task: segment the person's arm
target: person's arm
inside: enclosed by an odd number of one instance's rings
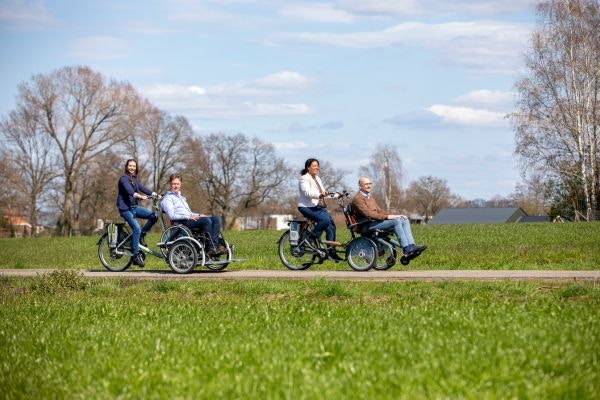
[[[142,182],[137,181],[138,185],[138,189],[145,194],[149,196],[156,195],[156,193],[147,188],[140,183]]]

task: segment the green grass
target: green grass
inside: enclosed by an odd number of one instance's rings
[[[546,223],[427,226],[413,226],[413,232],[418,244],[427,243],[430,248],[406,268],[413,269],[544,269],[583,270],[598,269],[600,265],[600,222],[554,224]],[[61,268],[98,269],[103,268],[97,259],[97,243],[99,236],[91,237],[65,238],[0,239],[0,268]],[[235,257],[246,261],[232,264],[227,269],[285,269],[277,257],[277,241],[282,231],[245,231],[241,232],[225,232],[226,239],[236,246]],[[327,263],[316,265],[311,269],[327,269],[350,270],[346,263]],[[151,257],[147,261],[148,269],[167,269],[163,260]],[[344,242],[349,240],[348,230],[338,227],[338,240]],[[148,243],[158,243],[159,235],[155,233],[149,235]],[[401,268],[399,263],[394,268]]]
[[[600,391],[600,286],[596,283],[486,282],[451,282],[431,283],[399,282],[279,281],[141,281],[126,279],[87,279],[65,270],[35,278],[0,278],[0,384],[3,399],[69,398],[320,399],[424,399],[447,398],[484,399],[595,399]]]

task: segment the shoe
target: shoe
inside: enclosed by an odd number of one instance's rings
[[[139,242],[142,246],[147,247],[147,245],[145,241],[145,237],[146,233],[142,233],[140,237]]]
[[[133,264],[138,266],[142,268],[145,267],[144,261],[143,260],[138,253],[133,256]]]
[[[333,261],[336,262],[344,261],[344,259],[338,256],[337,252],[336,252],[335,248],[329,248],[328,251],[328,258]]]
[[[419,254],[426,250],[428,246],[427,245],[417,246],[415,245],[413,252],[418,252]]]
[[[219,255],[220,255],[218,251],[216,249],[212,249],[212,248],[207,250],[207,255],[210,257],[215,257]]]

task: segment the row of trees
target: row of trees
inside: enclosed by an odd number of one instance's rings
[[[600,135],[600,14],[600,2],[596,0],[549,0],[538,5],[539,23],[532,36],[531,47],[525,58],[526,73],[515,83],[518,97],[516,111],[510,116],[516,132],[516,153],[519,157],[529,190],[545,197],[552,205],[552,213],[590,220],[599,218],[600,192]]]
[[[96,218],[117,217],[114,205],[117,178],[122,172],[124,160],[129,157],[138,159],[142,181],[159,192],[165,189],[168,174],[177,171],[183,173],[185,190],[196,209],[222,216],[226,227],[231,227],[236,216],[266,213],[273,210],[295,213],[295,169],[289,167],[270,144],[238,134],[195,135],[186,118],[165,113],[138,94],[130,84],[107,78],[87,67],[65,67],[47,74],[40,74],[19,85],[15,109],[0,120],[0,183],[4,189],[0,193],[2,204],[27,216],[33,227],[38,224],[41,212],[50,213],[44,219],[56,221],[57,234],[68,235],[89,230]],[[534,214],[546,212],[590,220],[598,218],[600,199],[599,141],[598,132],[600,117],[600,7],[599,0],[550,0],[538,6],[540,21],[532,37],[532,47],[526,58],[526,73],[515,83],[518,96],[516,110],[510,116],[516,132],[516,149],[525,179],[508,202]],[[391,210],[416,210],[428,219],[445,206],[464,206],[466,202],[450,192],[445,180],[427,176],[410,183],[406,192],[402,190],[403,170],[396,148],[378,146],[367,165],[360,167],[359,174],[371,176],[383,206]],[[334,188],[356,186],[343,181],[348,171],[336,169],[322,159],[323,180]]]

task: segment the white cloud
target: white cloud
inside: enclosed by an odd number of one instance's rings
[[[22,29],[35,29],[44,26],[54,25],[56,21],[49,11],[46,8],[43,2],[39,1],[11,0],[0,2],[0,21],[7,26]]]
[[[478,109],[439,104],[435,104],[426,109],[426,110],[441,118],[443,123],[470,126],[497,126],[502,124],[505,113],[494,112],[483,109]]]
[[[481,90],[475,90],[467,93],[456,98],[456,103],[466,106],[475,107],[483,107],[489,110],[507,112],[513,107],[514,92],[495,91],[483,89]]]
[[[314,22],[343,23],[348,23],[356,21],[356,17],[350,13],[340,9],[329,3],[304,3],[302,4],[295,4],[285,5],[280,11],[280,13],[283,17]]]
[[[119,38],[103,36],[93,36],[89,37],[83,37],[72,40],[69,45],[70,55],[85,61],[100,60],[113,60],[123,58],[125,55],[128,47],[125,41]]]
[[[463,13],[474,15],[487,16],[513,12],[517,12],[531,8],[536,4],[537,0],[478,0],[474,1],[470,0],[449,1],[445,0],[340,0],[335,4],[340,8],[359,15],[376,16],[410,16],[447,15],[455,15]]]
[[[284,33],[274,36],[270,40],[275,43],[302,43],[340,47],[357,48],[378,48],[398,46],[423,47],[440,51],[444,58],[454,63],[496,72],[513,72],[519,60],[519,56],[526,45],[531,31],[531,26],[527,24],[492,21],[478,21],[474,22],[452,22],[437,24],[430,24],[419,22],[406,22],[378,31],[346,33],[312,32],[290,33]]]
[[[198,118],[235,119],[245,117],[292,116],[312,114],[314,110],[307,104],[296,102],[265,101],[265,99],[292,95],[306,86],[311,81],[298,73],[291,71],[284,71],[265,76],[251,81],[203,87],[195,85],[188,86],[171,84],[164,84],[143,88],[142,93],[158,105],[168,110],[175,110],[179,113],[182,109]]]

